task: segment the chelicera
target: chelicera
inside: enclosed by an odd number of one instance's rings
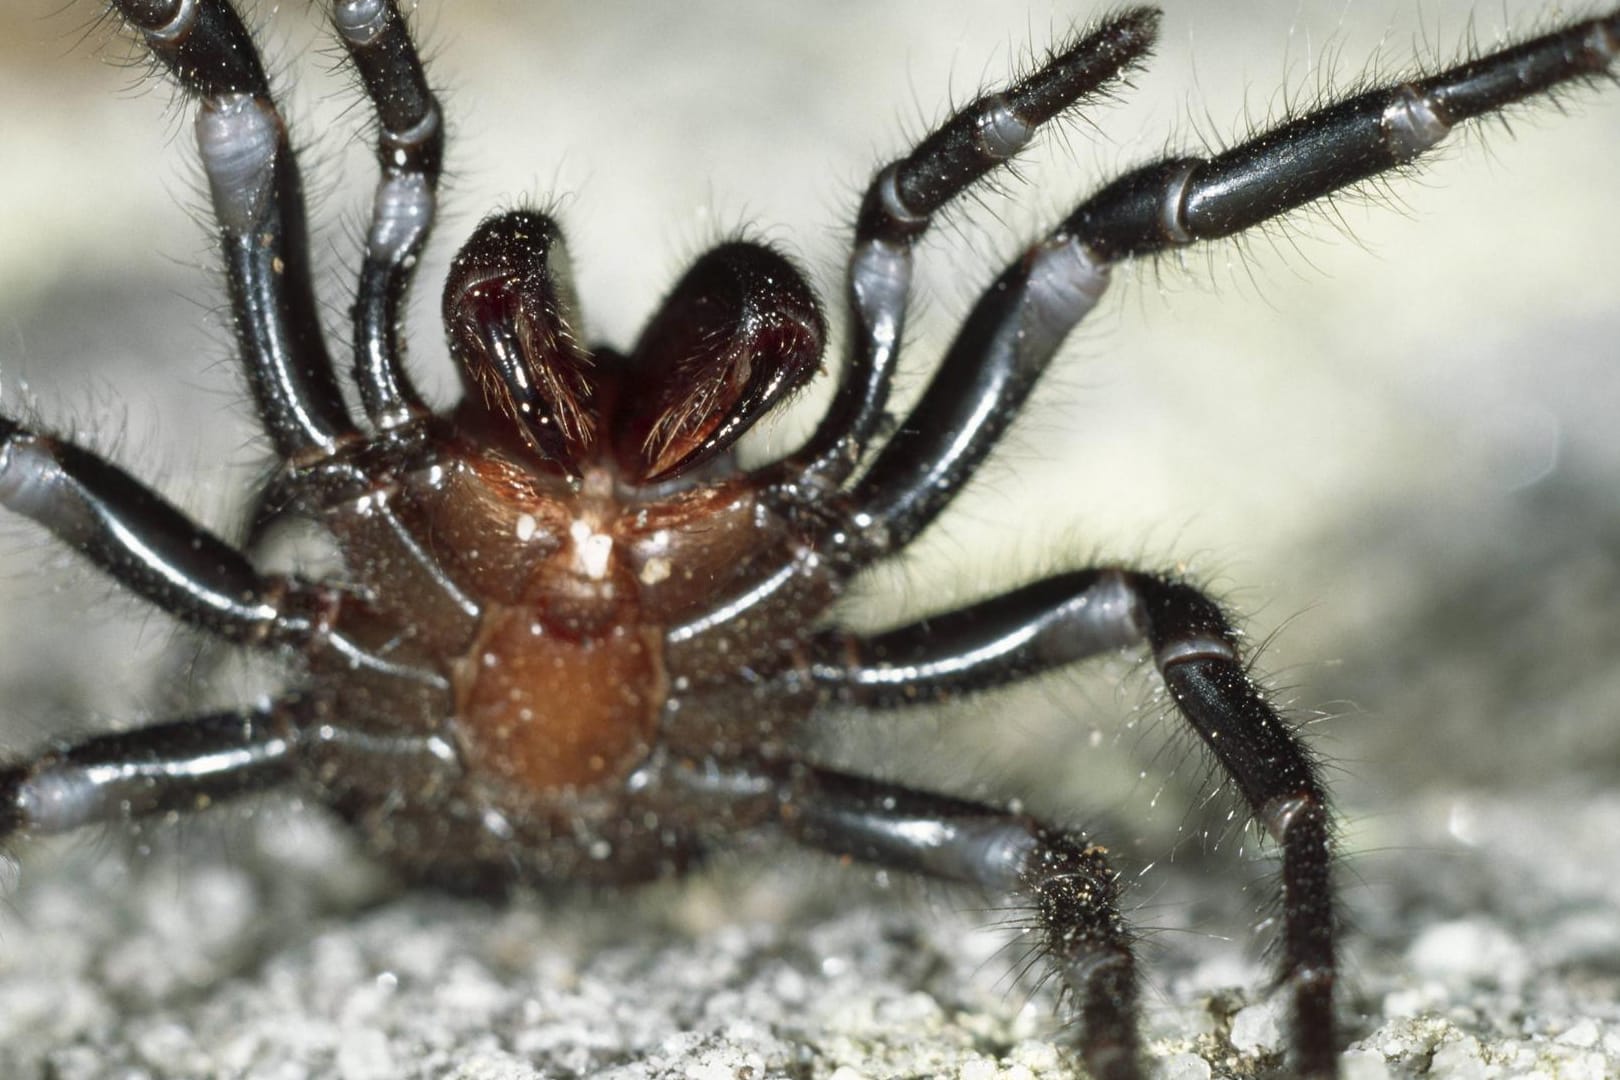
[[[1232,622],[1194,583],[1117,565],[1070,570],[953,611],[869,635],[840,628],[829,614],[855,574],[903,550],[936,520],[995,446],[1068,333],[1101,299],[1113,263],[1239,232],[1347,185],[1413,161],[1461,122],[1613,68],[1620,13],[1587,20],[1424,78],[1366,92],[1298,117],[1212,158],[1165,158],[1109,182],[1006,268],[975,306],[908,415],[892,421],[887,397],[903,339],[914,246],[939,211],[1013,158],[1045,122],[1118,84],[1152,49],[1160,18],[1152,8],[1123,9],[1061,44],[1027,77],[972,102],[875,175],[856,216],[846,298],[849,346],[830,408],[803,447],[758,468],[739,464],[736,439],[819,371],[827,332],[822,307],[796,266],[767,245],[732,240],[697,259],[628,351],[586,343],[558,223],[524,208],[486,218],[456,256],[442,299],[449,344],[466,392],[453,409],[432,408],[406,373],[398,322],[432,220],[443,151],[442,119],[401,15],[391,0],[339,0],[332,21],[376,113],[381,173],[354,306],[350,369],[363,424],[346,401],[314,299],[300,175],[253,42],[224,0],[121,0],[113,5],[179,85],[200,100],[196,125],[247,383],[280,468],[259,499],[261,522],[306,517],[332,537],[343,571],[323,581],[267,573],[119,468],[67,441],[0,417],[0,502],[46,527],[132,592],[220,640],[284,655],[296,672],[274,701],[55,746],[0,770],[0,838],[194,809],[268,788],[297,787],[354,825],[370,850],[409,876],[476,893],[554,879],[619,885],[678,874],[739,832],[771,829],[817,850],[1013,895],[1029,908],[1049,963],[1075,1001],[1077,1044],[1095,1077],[1141,1075],[1134,951],[1106,850],[1086,837],[1011,810],[829,769],[805,752],[804,732],[820,713],[848,706],[880,712],[983,691],[1123,647],[1146,644],[1174,703],[1282,853],[1279,979],[1291,1003],[1293,1067],[1302,1075],[1332,1076],[1337,1058],[1332,826],[1316,762],[1247,671]]]

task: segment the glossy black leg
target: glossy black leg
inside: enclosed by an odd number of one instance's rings
[[[985,804],[915,790],[804,764],[744,762],[678,770],[676,781],[707,796],[736,802],[743,816],[762,825],[774,824],[798,841],[822,851],[884,867],[1014,895],[1028,903],[1041,948],[1073,998],[1079,1023],[1078,1043],[1090,1076],[1103,1080],[1136,1080],[1141,1074],[1140,1043],[1136,1025],[1138,990],[1130,932],[1118,908],[1119,882],[1102,849],[1079,834],[1054,829],[1033,818]]]
[[[69,442],[35,433],[0,415],[0,505],[36,521],[135,594],[186,623],[242,645],[298,648],[323,661],[436,684],[441,677],[394,662],[360,645],[337,626],[343,612],[358,613],[359,603],[332,589],[256,571],[240,552],[192,521],[162,497],[114,465]]]
[[[442,165],[444,137],[439,105],[428,84],[404,19],[393,0],[338,0],[333,9],[333,22],[377,114],[379,126],[377,153],[381,171],[353,314],[356,382],[366,414],[379,429],[386,430],[414,422],[430,412],[404,370],[404,344],[398,329],[404,303],[422,247],[433,224],[437,186]]]
[[[905,548],[943,511],[995,446],[1070,330],[1098,303],[1112,262],[1135,253],[1156,251],[1242,229],[1371,175],[1409,162],[1455,123],[1573,82],[1590,81],[1613,72],[1620,13],[1609,14],[1477,59],[1432,77],[1358,97],[1290,122],[1209,161],[1178,159],[1149,166],[1107,186],[999,276],[976,305],[916,406],[850,491],[831,495],[825,480],[850,476],[881,418],[894,342],[887,337],[903,309],[903,286],[874,309],[895,314],[868,320],[877,360],[853,363],[827,418],[804,452],[761,476],[767,501],[803,523],[805,543],[776,561],[762,560],[748,581],[701,616],[671,630],[671,641],[684,642],[709,633],[730,633],[813,579],[827,592],[866,567]],[[882,275],[851,273],[856,311],[882,295]],[[814,483],[799,482],[787,465],[813,465]],[[882,184],[875,183],[866,204],[881,203]]]
[[[322,335],[320,313],[313,295],[301,178],[257,51],[236,13],[222,0],[117,0],[116,8],[143,37],[152,54],[186,92],[201,97],[196,129],[227,273],[235,332],[260,419],[281,457],[298,465],[320,460],[360,436],[347,413]]]
[[[89,825],[195,811],[215,803],[286,784],[294,778],[301,724],[300,703],[294,699],[260,708],[212,714],[131,731],[93,737],[73,745],[48,751],[27,761],[0,768],[0,845],[19,833],[54,834]]]
[[[294,695],[259,707],[209,714],[59,745],[21,761],[0,765],[0,847],[17,836],[61,833],[88,826],[174,814],[190,814],[231,799],[276,788],[297,787],[350,820],[384,821],[399,811],[399,804],[376,785],[414,785],[419,790],[456,784],[461,773],[454,749],[437,733],[378,733],[354,728],[313,698]]]
[[[934,614],[888,631],[863,636],[829,632],[816,641],[809,671],[816,686],[841,704],[878,709],[910,707],[1007,685],[1108,651],[1140,644],[1144,636],[1136,615],[1137,599],[1126,577],[1116,570],[1090,569],[1050,577],[963,608]]]
[[[0,505],[38,522],[117,581],[161,609],[190,624],[234,641],[253,642],[273,634],[278,613],[265,599],[265,581],[235,549],[191,521],[170,503],[122,470],[72,443],[30,431],[0,416]]]
[[[898,707],[1003,685],[1125,645],[1146,642],[1181,715],[1194,728],[1282,852],[1282,931],[1280,979],[1291,995],[1295,1065],[1306,1076],[1332,1076],[1338,1048],[1334,1022],[1335,926],[1331,884],[1331,830],[1324,792],[1314,762],[1293,728],[1268,702],[1243,665],[1232,625],[1215,603],[1193,587],[1161,576],[1117,569],[1090,569],[1054,576],[972,606],[867,637],[825,637],[810,668],[817,685],[838,700],[867,707]]]
[[[1074,237],[1059,232],[1032,248],[999,276],[973,309],[919,401],[850,492],[839,528],[847,538],[844,555],[851,568],[862,566],[905,547],[949,504],[998,442],[1070,330],[1095,306],[1108,285],[1107,267]]]
[[[850,494],[849,510],[828,531],[849,542],[848,559],[858,567],[904,547],[942,512],[998,441],[1068,333],[1094,306],[1106,286],[1108,265],[1121,259],[1235,233],[1374,175],[1410,163],[1461,122],[1572,81],[1589,80],[1612,71],[1620,41],[1620,12],[1559,31],[1421,80],[1370,92],[1298,118],[1207,161],[1187,158],[1159,162],[1109,184],[999,276],[972,312],[920,400]]]
[[[912,247],[929,226],[933,214],[1015,156],[1033,137],[1038,127],[1114,82],[1146,58],[1157,35],[1160,13],[1150,8],[1133,8],[1108,16],[1088,32],[1053,52],[1038,70],[1003,91],[978,98],[925,138],[910,154],[878,170],[858,211],[848,284],[851,314],[850,352],[831,408],[806,446],[772,474],[774,482],[803,485],[798,498],[811,501],[848,479],[880,427],[900,346],[912,267]]]
[[[1109,261],[1231,235],[1346,186],[1409,163],[1444,139],[1455,125],[1533,97],[1548,95],[1563,85],[1613,75],[1620,50],[1620,10],[1467,62],[1432,76],[1364,93],[1288,122],[1210,159],[1176,158],[1149,165],[1114,181],[1076,210],[1059,230],[1079,237],[1099,259]]]
[[[1294,1068],[1301,1077],[1335,1077],[1339,1046],[1333,1007],[1336,976],[1336,918],[1332,885],[1332,823],[1318,767],[1291,724],[1279,715],[1241,661],[1235,629],[1213,601],[1190,585],[1151,575],[1126,573],[1123,578],[1138,600],[1134,614],[1178,710],[1203,740],[1281,851],[1282,928],[1279,955],[1279,982],[1291,996],[1291,1042]]]

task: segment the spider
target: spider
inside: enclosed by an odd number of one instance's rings
[[[583,343],[560,230],[551,216],[522,208],[486,218],[456,256],[442,299],[448,336],[467,391],[453,410],[433,410],[405,371],[398,322],[432,215],[443,147],[441,118],[400,14],[387,0],[343,0],[332,20],[376,112],[382,178],[353,311],[352,377],[360,410],[346,403],[312,294],[300,182],[254,46],[228,6],[206,0],[125,0],[115,7],[199,105],[197,128],[247,382],[280,466],[259,500],[263,520],[303,515],[327,529],[343,556],[343,572],[322,580],[267,574],[115,465],[11,418],[0,420],[0,502],[45,526],[141,598],[222,640],[284,656],[297,672],[275,701],[55,746],[0,771],[0,838],[183,811],[274,787],[297,786],[353,824],[376,854],[410,876],[477,893],[535,879],[625,883],[676,874],[736,833],[770,828],[821,851],[1014,894],[1027,904],[1053,967],[1076,1002],[1078,1043],[1094,1076],[1139,1076],[1135,960],[1106,849],[1084,836],[998,806],[918,790],[817,765],[799,741],[808,721],[830,708],[889,709],[986,690],[1125,646],[1146,644],[1176,704],[1282,852],[1280,979],[1291,1001],[1294,1069],[1331,1076],[1337,1052],[1331,826],[1318,766],[1248,673],[1231,620],[1191,582],[1110,565],[1055,574],[1000,596],[871,635],[841,629],[826,617],[854,574],[905,550],[940,514],[993,449],[1065,336],[1102,296],[1112,263],[1234,233],[1419,155],[1462,120],[1611,68],[1620,14],[1582,22],[1418,82],[1370,91],[1297,119],[1205,162],[1169,157],[1106,185],[1004,271],[976,306],[911,412],[893,422],[886,401],[901,342],[914,247],[937,213],[1005,165],[1051,118],[1117,86],[1151,51],[1160,21],[1151,8],[1124,9],[1065,41],[1030,75],[974,101],[874,177],[858,212],[849,272],[850,346],[829,411],[803,446],[764,466],[742,467],[734,443],[818,370],[827,332],[821,305],[794,264],[764,244],[728,241],[695,262],[628,352]]]

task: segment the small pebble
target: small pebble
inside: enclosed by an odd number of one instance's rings
[[[1482,919],[1461,919],[1435,925],[1425,930],[1408,950],[1407,957],[1414,974],[1434,978],[1459,978],[1500,985],[1522,981],[1528,967],[1528,960],[1522,947],[1496,923]]]
[[[336,1057],[337,1073],[345,1080],[386,1080],[401,1074],[384,1033],[374,1028],[350,1028],[343,1031]]]
[[[1429,1075],[1437,1080],[1485,1080],[1486,1074],[1485,1064],[1481,1057],[1479,1044],[1474,1038],[1464,1036],[1444,1043],[1435,1050],[1430,1062]]]
[[[1384,1057],[1372,1051],[1360,1050],[1352,1050],[1340,1055],[1340,1080],[1390,1080],[1391,1075]]]
[[[1210,1080],[1213,1072],[1209,1063],[1199,1056],[1192,1054],[1176,1054],[1168,1057],[1160,1063],[1158,1074],[1159,1080]]]
[[[1280,1047],[1281,1032],[1276,1011],[1270,1004],[1258,1004],[1243,1008],[1233,1017],[1230,1038],[1233,1047],[1246,1054],[1255,1055],[1272,1052]]]
[[[1601,1033],[1597,1023],[1590,1019],[1583,1019],[1568,1028],[1556,1037],[1558,1043],[1580,1048],[1590,1048],[1596,1046],[1599,1041]]]

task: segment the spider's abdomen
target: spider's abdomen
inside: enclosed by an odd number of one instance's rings
[[[534,794],[576,790],[623,778],[646,757],[653,744],[666,690],[660,634],[655,628],[634,623],[582,638],[570,635],[535,608],[499,606],[485,612],[474,648],[454,665],[456,728],[466,766],[477,777],[497,779],[506,787]]]

